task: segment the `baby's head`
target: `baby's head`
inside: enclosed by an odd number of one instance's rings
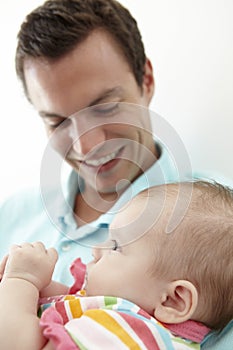
[[[191,319],[203,322],[211,328],[220,329],[226,325],[233,317],[233,201],[233,192],[220,185],[203,182],[172,184],[153,187],[141,193],[136,197],[116,215],[110,229],[110,236],[105,248],[98,248],[93,250],[94,260],[88,267],[88,274],[87,295],[93,295],[102,294],[116,296],[128,299],[137,304],[162,322],[171,323],[178,323]]]

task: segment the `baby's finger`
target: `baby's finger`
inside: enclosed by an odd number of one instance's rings
[[[46,252],[47,251],[45,246],[41,241],[37,241],[37,242],[32,243],[32,246],[35,248],[39,249],[43,252]]]
[[[47,251],[47,253],[54,264],[55,264],[58,259],[58,254],[56,250],[56,249],[53,248],[49,248]]]

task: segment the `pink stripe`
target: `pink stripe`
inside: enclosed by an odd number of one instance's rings
[[[40,322],[40,326],[42,327],[43,333],[46,339],[51,340],[52,344],[53,344],[55,349],[58,350],[76,350],[80,349],[78,345],[75,344],[69,335],[66,331],[64,327],[62,318],[61,317],[54,308],[51,307],[49,308],[43,312]]]
[[[210,332],[210,328],[206,327],[204,324],[191,320],[189,320],[182,323],[176,324],[163,324],[166,328],[170,330],[172,333],[182,337],[193,341],[194,342],[201,343],[205,336]]]
[[[151,331],[147,326],[145,322],[141,321],[141,320],[124,313],[120,312],[119,313],[124,320],[125,318],[125,320],[134,331],[143,343],[144,343],[148,350],[160,350],[160,349],[157,342],[154,337]]]
[[[140,310],[136,313],[148,319],[151,319],[151,317],[147,312],[142,309],[138,309]]]
[[[69,320],[69,319],[66,312],[65,306],[65,302],[63,301],[59,302],[56,302],[55,304],[55,308],[59,313],[61,316],[63,320],[63,324],[67,323]]]

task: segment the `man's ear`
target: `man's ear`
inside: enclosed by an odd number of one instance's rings
[[[155,83],[153,73],[153,68],[151,62],[147,57],[146,60],[144,68],[143,85],[142,83],[143,93],[143,98],[144,98],[147,105],[149,105],[150,102],[153,96],[155,88]]]
[[[198,299],[198,294],[195,286],[191,282],[184,280],[178,280],[172,282],[169,284],[160,301],[157,305],[154,311],[154,317],[160,321],[166,323],[180,323],[190,319],[194,313],[197,307]]]

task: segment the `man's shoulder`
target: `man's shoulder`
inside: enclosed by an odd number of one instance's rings
[[[11,195],[3,201],[0,205],[0,225],[7,227],[14,225],[16,226],[24,224],[29,225],[29,222],[35,222],[41,219],[46,216],[47,208],[53,205],[55,209],[57,201],[57,192],[55,188],[51,188],[46,191],[46,202],[45,199],[45,191],[43,194],[39,186],[34,188],[28,188],[17,192]]]
[[[29,188],[16,193],[8,197],[0,206],[0,257],[6,254],[12,244],[19,244],[26,241],[31,242],[40,240],[44,242],[46,245],[51,246],[58,237],[59,232],[51,220],[47,213],[47,211],[42,199],[40,189],[38,188]],[[53,191],[51,191],[51,201],[53,201]]]
[[[26,210],[31,211],[36,211],[37,209],[41,209],[42,206],[43,208],[43,195],[42,195],[40,187],[31,187],[33,188],[29,188],[18,191],[13,194],[12,194],[5,199],[1,204],[0,202],[0,212],[8,210],[15,210],[22,211]],[[56,190],[52,188],[51,188],[47,190],[46,191],[47,196],[53,200],[56,198]]]
[[[26,205],[27,206],[32,208],[35,204],[41,204],[41,199],[40,192],[39,188],[26,188],[28,189],[21,190],[14,193],[10,195],[5,199],[1,203],[0,207],[0,211],[5,210],[9,208],[14,209],[14,208],[18,208],[19,210],[23,209],[24,210]]]

